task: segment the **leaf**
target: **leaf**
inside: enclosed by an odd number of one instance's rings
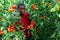
[[[58,10],[57,8],[58,8],[60,3],[56,3],[56,5],[49,11],[54,12]]]
[[[53,33],[51,37],[52,38],[54,38],[56,34],[57,33]]]
[[[4,30],[4,34],[7,34],[7,30]]]

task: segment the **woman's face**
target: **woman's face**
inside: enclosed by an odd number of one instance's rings
[[[25,6],[23,5],[21,5],[19,9],[20,14],[21,13],[24,13],[25,11]]]

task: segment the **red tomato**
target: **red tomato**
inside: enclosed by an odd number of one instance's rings
[[[35,4],[32,4],[32,8],[35,10],[37,10],[37,8]]]
[[[28,29],[33,29],[35,24],[36,24],[35,21],[31,21],[31,23],[28,27]]]
[[[1,16],[0,18],[0,22],[2,20]]]
[[[4,30],[0,30],[0,35],[4,34]]]
[[[17,7],[15,4],[11,7],[14,9],[18,8]]]
[[[15,9],[12,8],[8,9],[8,12],[14,12],[14,10]]]
[[[8,30],[8,32],[12,32],[16,29],[15,28],[14,24],[10,24],[12,25],[9,25]]]

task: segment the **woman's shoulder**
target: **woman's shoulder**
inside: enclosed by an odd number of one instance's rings
[[[27,11],[26,14],[28,17],[30,15]]]

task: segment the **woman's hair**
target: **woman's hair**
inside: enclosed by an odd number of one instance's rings
[[[25,4],[21,3],[21,4],[18,4],[17,9],[19,12],[20,6],[24,5],[23,6],[25,7]],[[24,14],[20,13],[19,15],[22,16]]]
[[[21,5],[22,7],[22,4],[25,8],[25,4],[21,3],[20,5],[19,3],[17,7],[18,11]]]

